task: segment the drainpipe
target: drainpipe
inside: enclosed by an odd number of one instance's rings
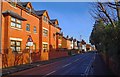
[[[0,54],[3,52],[1,51],[2,49],[2,0],[0,0]]]

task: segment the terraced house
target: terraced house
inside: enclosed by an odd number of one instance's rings
[[[51,20],[46,10],[41,10],[37,11],[35,10],[30,2],[13,2],[9,0],[8,1],[2,2],[2,23],[1,27],[2,31],[2,36],[1,40],[2,40],[1,44],[1,48],[4,49],[1,51],[3,56],[2,55],[3,63],[3,67],[5,67],[17,65],[24,64],[32,62],[47,60],[54,58],[62,57],[63,56],[67,56],[67,52],[60,51],[56,51],[56,49],[58,49],[62,48],[62,38],[63,34],[61,32],[61,28],[59,27],[59,23],[57,19],[55,19]],[[32,46],[28,46],[28,41],[32,40],[33,44]]]

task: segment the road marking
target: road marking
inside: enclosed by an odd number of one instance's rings
[[[80,59],[76,59],[74,62],[78,61]]]
[[[61,67],[63,67],[63,68],[68,66],[69,65],[73,63],[68,63],[70,64],[67,64]]]
[[[92,65],[92,64],[94,61],[95,56],[93,57],[92,58],[87,67],[84,73],[86,74],[84,75],[88,75],[90,69]]]
[[[53,71],[47,74],[45,75],[49,75],[57,71]]]

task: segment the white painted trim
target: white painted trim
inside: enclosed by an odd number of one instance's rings
[[[49,31],[47,28],[44,27],[42,28]]]
[[[63,44],[58,44],[60,46]]]
[[[24,29],[20,28],[11,27],[11,29],[19,30],[23,30]]]
[[[41,42],[44,44],[49,44],[46,42]]]
[[[14,38],[10,37],[10,40],[21,41],[23,40],[20,38]]]

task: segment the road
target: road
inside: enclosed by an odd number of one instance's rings
[[[96,55],[96,53],[92,53],[94,52],[90,53],[87,53],[76,55],[72,57],[66,58],[62,60],[48,64],[40,66],[30,69],[19,72],[12,74],[13,75],[41,75],[45,77],[45,76],[54,75],[79,75],[83,76],[92,75],[94,71],[93,72],[93,68],[92,70],[91,67],[95,59]]]

